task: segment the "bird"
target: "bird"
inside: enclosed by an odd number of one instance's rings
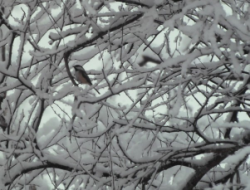
[[[75,77],[79,84],[87,84],[91,86],[92,86],[92,83],[85,70],[81,65],[76,65],[74,66],[73,66],[75,70]],[[100,94],[98,90],[96,89],[94,90],[96,90],[98,94]]]

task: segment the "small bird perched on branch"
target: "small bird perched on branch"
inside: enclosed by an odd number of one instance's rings
[[[77,65],[73,66],[75,70],[75,76],[76,80],[80,83],[78,84],[87,84],[91,86],[92,86],[92,83],[86,72],[82,66],[80,65]],[[96,90],[98,94],[100,94],[98,90],[96,89],[94,90]]]

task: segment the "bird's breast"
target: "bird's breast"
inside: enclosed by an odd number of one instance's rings
[[[84,84],[89,84],[87,80],[80,74],[82,73],[76,72],[76,79],[79,83]]]

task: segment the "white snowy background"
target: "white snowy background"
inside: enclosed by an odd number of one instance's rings
[[[193,0],[173,1],[158,0],[104,1],[100,0],[28,1],[1,0],[0,55],[0,93],[7,95],[1,101],[0,115],[4,118],[7,127],[0,132],[0,189],[7,189],[153,189],[249,189],[248,174],[250,137],[249,132],[249,86],[250,16],[250,1],[214,0]],[[75,64],[83,65],[90,77],[94,86],[78,85],[73,77]],[[95,88],[101,93],[97,94]]]

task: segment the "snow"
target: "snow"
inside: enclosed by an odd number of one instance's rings
[[[233,1],[227,1],[227,10],[221,1],[189,0],[181,2],[154,0],[118,2],[110,1],[44,1],[40,4],[28,1],[4,1],[3,20],[1,28],[1,50],[6,49],[6,59],[1,61],[0,68],[1,76],[0,93],[7,92],[7,96],[2,100],[0,112],[8,124],[7,131],[0,130],[0,182],[11,188],[27,187],[33,184],[39,189],[65,188],[72,189],[96,189],[104,187],[116,189],[140,189],[142,181],[146,180],[146,189],[182,189],[187,186],[190,179],[198,175],[194,170],[200,167],[209,167],[216,157],[223,160],[210,168],[196,186],[205,189],[212,185],[211,189],[226,189],[236,185],[236,181],[214,184],[212,182],[221,181],[223,176],[237,171],[242,184],[248,187],[248,153],[249,119],[248,86],[249,74],[247,48],[249,44],[249,22],[247,17],[248,3],[241,6]],[[74,72],[72,66],[78,63],[84,67],[93,85],[79,84],[72,83]],[[13,35],[15,37],[11,54],[9,49]],[[100,95],[95,92],[94,87],[100,91]],[[143,64],[147,57],[152,58]]]

